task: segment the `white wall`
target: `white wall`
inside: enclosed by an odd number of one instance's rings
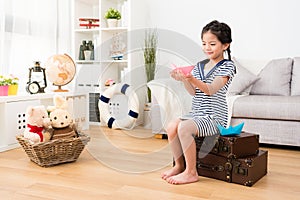
[[[209,0],[211,1],[203,0],[141,0],[145,4],[137,11],[133,10],[133,14],[137,12],[144,13],[144,20],[145,26],[172,30],[183,34],[200,44],[200,33],[204,25],[215,19],[226,23],[231,26],[233,39],[232,48],[232,54],[238,58],[264,59],[300,56],[300,23],[299,25],[300,14],[299,9],[300,5],[300,1],[296,0]],[[143,27],[141,20],[133,20],[132,27]]]

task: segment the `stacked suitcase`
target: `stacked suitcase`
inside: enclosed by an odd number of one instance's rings
[[[235,136],[213,136],[201,138],[195,137],[197,153],[197,167],[198,175],[217,179],[233,183],[241,184],[247,186],[251,186],[255,183],[267,173],[267,167],[268,151],[260,150],[259,147],[259,135],[250,133],[243,132],[239,135]]]

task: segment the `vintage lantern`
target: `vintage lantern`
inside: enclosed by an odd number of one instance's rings
[[[34,63],[34,67],[29,68],[29,79],[27,83],[26,90],[31,94],[42,93],[46,92],[44,90],[47,86],[45,70],[45,68],[42,68],[39,61],[35,61]]]

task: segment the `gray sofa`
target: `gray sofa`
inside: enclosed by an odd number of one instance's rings
[[[229,104],[229,113],[232,126],[245,121],[244,131],[260,134],[260,143],[274,144],[279,145],[300,146],[300,57],[298,58],[289,58],[275,59],[267,62],[265,61],[256,62],[254,61],[234,59],[237,69],[237,73],[229,90],[228,102]],[[152,111],[152,127],[153,133],[164,133],[166,126],[171,119],[187,113],[191,106],[191,98],[184,88],[181,82],[175,81],[169,78],[159,78],[148,83],[149,86],[155,99]]]
[[[285,145],[300,146],[300,57],[298,58],[285,58],[272,60],[265,65],[258,75],[253,74],[244,67],[236,59],[235,62],[237,67],[238,73],[229,91],[234,95],[242,95],[233,102],[231,121],[231,125],[235,125],[245,121],[244,131],[256,133],[260,134],[260,142],[263,143]],[[235,88],[238,86],[242,86],[246,81],[248,85],[245,84],[243,89],[239,91]]]

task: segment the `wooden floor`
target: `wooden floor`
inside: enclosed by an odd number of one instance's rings
[[[30,161],[24,151],[20,148],[0,153],[0,199],[27,199],[83,199],[87,200],[91,199],[126,200],[133,199],[137,200],[142,199],[176,199],[180,200],[193,199],[209,199],[248,200],[260,199],[281,200],[286,199],[291,200],[300,198],[300,151],[265,147],[261,148],[269,151],[268,174],[252,187],[248,187],[207,178],[199,176],[199,182],[185,185],[170,185],[160,178],[160,173],[171,166],[172,157],[166,140],[155,139],[149,130],[137,127],[132,131],[113,130],[92,125],[87,133],[91,135],[91,140],[76,162],[45,168],[39,166]]]

